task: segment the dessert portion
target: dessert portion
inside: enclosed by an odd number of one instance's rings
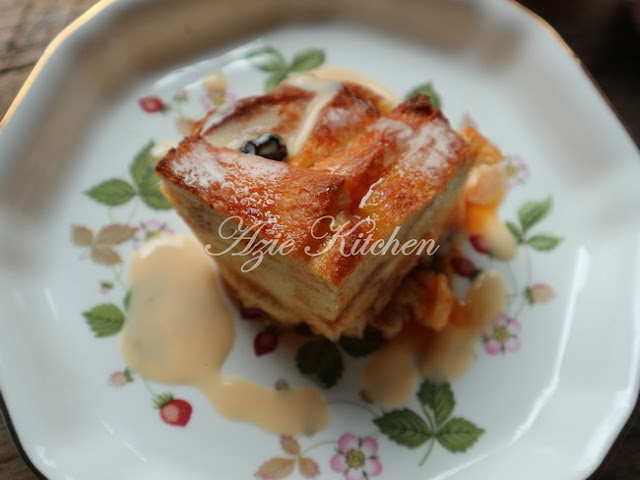
[[[315,74],[296,75],[267,95],[249,97],[213,111],[195,125],[192,133],[158,163],[156,170],[163,180],[163,192],[202,243],[216,256],[219,272],[235,298],[246,309],[258,309],[284,324],[307,323],[314,331],[336,341],[341,335],[360,336],[367,326],[388,328],[375,319],[388,305],[397,287],[427,252],[427,240],[436,241],[453,226],[466,222],[465,187],[473,156],[472,145],[451,128],[443,114],[420,93],[393,107],[393,100],[359,83],[327,79]],[[437,284],[438,280],[420,278],[424,282]]]

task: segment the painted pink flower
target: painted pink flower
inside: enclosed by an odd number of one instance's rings
[[[530,171],[523,158],[519,155],[511,155],[506,158],[505,171],[510,188],[524,183],[531,177]]]
[[[337,453],[331,458],[330,465],[333,471],[344,475],[345,480],[367,480],[372,477],[378,476],[382,471],[382,465],[377,456],[378,448],[378,442],[372,437],[358,437],[351,433],[345,433],[339,438],[338,443]]]
[[[555,292],[549,285],[540,283],[529,286],[525,290],[525,296],[528,303],[532,305],[538,303],[545,303],[549,301],[555,297]]]
[[[162,234],[167,235],[171,235],[175,233],[175,231],[167,226],[166,222],[156,219],[152,219],[145,222],[141,222],[141,227],[139,231],[142,236],[137,235],[134,244],[134,248],[137,249],[145,242]]]
[[[143,111],[150,113],[155,113],[164,112],[167,107],[165,105],[163,101],[159,97],[155,96],[147,96],[139,98],[138,102]]]
[[[484,350],[491,355],[503,354],[507,351],[514,352],[520,349],[520,341],[518,337],[521,327],[520,323],[516,320],[505,315],[501,314],[497,319],[483,334]]]

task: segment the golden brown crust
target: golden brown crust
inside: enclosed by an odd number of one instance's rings
[[[238,217],[246,228],[263,223],[262,236],[274,240],[292,240],[295,245],[294,253],[302,254],[306,246],[312,250],[317,243],[312,236],[312,227],[317,218],[327,215],[335,215],[339,210],[345,182],[341,177],[325,172],[296,167],[232,150],[213,146],[203,140],[192,137],[184,140],[157,164],[156,171],[166,180],[202,199],[214,210],[227,217]],[[315,228],[316,236],[321,236],[323,231]],[[319,223],[320,227],[328,228],[328,223]]]
[[[328,156],[345,147],[350,141],[363,132],[365,128],[379,116],[378,106],[382,99],[367,89],[355,84],[344,84],[319,116],[302,150],[289,161],[293,164],[307,167],[311,167]]]
[[[469,156],[472,160],[473,165],[488,164],[495,164],[503,161],[504,157],[498,148],[494,145],[475,128],[473,127],[465,127],[459,132],[460,134],[467,144],[469,149]]]
[[[387,118],[413,127],[415,136],[408,142],[398,142],[398,133],[392,129],[388,132],[383,141],[385,148],[391,151],[391,155],[399,156],[403,161],[394,162],[372,191],[367,201],[358,212],[361,216],[369,216],[375,220],[380,230],[386,232],[406,219],[445,190],[448,183],[467,161],[468,151],[465,141],[450,128],[448,122],[441,112],[433,107],[426,96],[416,94],[393,110]],[[437,144],[445,136],[444,145]],[[412,141],[416,141],[418,148],[411,145]],[[433,156],[433,164],[428,163]]]

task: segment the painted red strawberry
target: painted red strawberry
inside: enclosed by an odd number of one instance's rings
[[[484,237],[480,235],[471,235],[469,238],[470,242],[476,251],[483,254],[490,254],[491,252],[489,247]]]
[[[475,277],[480,272],[472,261],[466,258],[462,257],[455,257],[450,260],[451,266],[456,273],[462,277],[471,278]]]
[[[253,343],[254,351],[256,356],[260,356],[269,353],[273,351],[277,348],[278,344],[278,339],[277,332],[271,327],[267,327],[256,335]]]
[[[171,394],[157,395],[154,401],[156,407],[159,411],[161,419],[166,423],[173,426],[186,426],[190,419],[192,412],[192,407],[188,402],[182,399],[174,399]]]
[[[154,113],[163,112],[166,108],[163,102],[159,97],[155,96],[146,96],[139,98],[138,102],[140,106],[145,112],[150,113]]]

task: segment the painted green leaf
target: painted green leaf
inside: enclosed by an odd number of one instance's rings
[[[160,180],[155,171],[155,161],[151,153],[156,142],[151,141],[136,155],[130,167],[130,173],[138,190],[138,193],[143,202],[149,207],[156,210],[168,210],[173,207],[164,196],[160,190]]]
[[[90,310],[82,313],[96,337],[104,337],[114,335],[119,333],[124,323],[125,318],[124,314],[119,307],[112,303],[108,303],[95,306]]]
[[[126,181],[118,179],[110,179],[95,186],[84,192],[85,195],[100,203],[110,206],[119,206],[125,204],[135,197],[136,193],[133,187]]]
[[[160,190],[160,186],[158,182],[155,186],[139,191],[140,197],[145,204],[149,207],[156,210],[169,210],[173,207]]]
[[[528,305],[534,305],[535,303],[533,296],[531,292],[531,288],[530,287],[526,287],[523,292],[525,300]]]
[[[405,99],[409,98],[417,93],[419,93],[429,97],[431,102],[434,107],[439,108],[441,107],[441,102],[440,97],[435,90],[431,82],[427,82],[418,86],[414,88],[406,95]]]
[[[265,91],[268,93],[274,89],[287,77],[288,73],[285,69],[284,71],[278,71],[271,74],[267,79],[265,83]]]
[[[446,449],[451,452],[464,452],[474,444],[485,431],[471,422],[463,418],[455,417],[450,420],[441,427],[436,436],[439,443]]]
[[[152,183],[157,178],[154,171],[154,161],[152,155],[152,151],[155,145],[155,141],[150,141],[135,156],[129,168],[130,173],[136,187],[140,190],[145,184]]]
[[[321,65],[325,59],[325,54],[323,50],[315,48],[309,48],[296,53],[293,59],[290,70],[296,72],[301,72],[311,70]]]
[[[517,244],[521,244],[524,242],[524,238],[522,233],[519,227],[513,223],[508,221],[507,220],[506,225],[507,227],[517,243]]]
[[[90,246],[93,242],[93,233],[91,229],[87,227],[79,225],[72,225],[72,241],[75,245],[80,246]]]
[[[536,234],[528,239],[527,242],[528,245],[537,250],[544,251],[548,251],[553,249],[560,243],[562,239],[558,237],[548,234]]]
[[[160,409],[161,408],[167,403],[171,402],[174,398],[174,397],[171,393],[165,392],[164,393],[158,394],[153,397],[153,402],[154,408]]]
[[[380,334],[373,330],[366,330],[362,338],[344,337],[340,337],[339,344],[346,353],[354,357],[361,357],[368,356],[379,348],[384,342],[384,340]]]
[[[425,443],[433,434],[424,420],[417,414],[409,409],[405,408],[400,410],[394,410],[374,419],[374,422],[381,432],[391,440],[403,446],[410,448],[415,448]]]
[[[336,384],[342,375],[343,371],[343,363],[341,355],[336,345],[328,339],[321,337],[309,341],[300,347],[296,355],[296,365],[300,372],[311,377],[325,388],[329,388]]]
[[[552,197],[548,197],[540,201],[526,202],[519,208],[518,215],[523,234],[527,233],[529,229],[546,217],[552,208]]]
[[[130,307],[132,293],[131,289],[128,289],[123,300],[123,304],[126,311],[128,311]]]
[[[132,238],[135,234],[138,228],[123,224],[119,224],[111,224],[104,227],[97,233],[94,244],[101,245],[109,246],[118,245]]]
[[[455,400],[454,395],[449,383],[435,383],[427,380],[423,382],[418,392],[418,398],[422,406],[428,408],[433,414],[437,427],[441,426],[449,417],[455,408]]]
[[[128,367],[123,370],[123,374],[125,378],[125,380],[129,383],[134,381],[133,373],[130,368],[129,369]]]
[[[270,46],[266,46],[255,49],[245,56],[257,68],[266,72],[274,72],[286,70],[287,66],[284,56],[276,49]]]

